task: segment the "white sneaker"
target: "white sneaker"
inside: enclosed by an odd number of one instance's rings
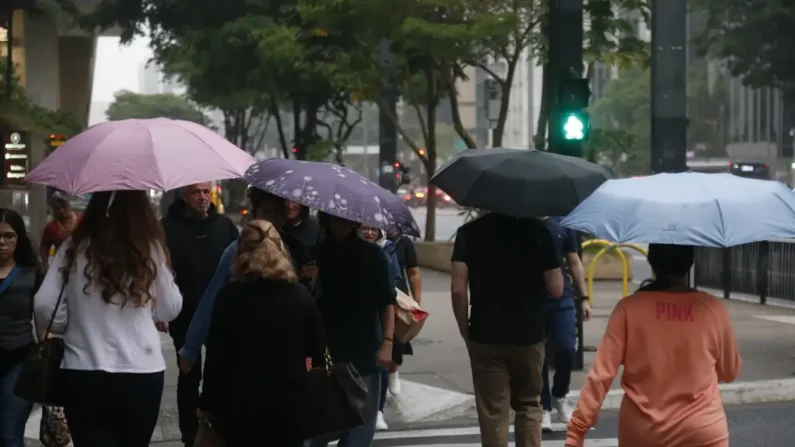
[[[553,431],[552,427],[551,412],[547,411],[543,411],[542,418],[542,432],[545,433],[550,433]]]
[[[558,420],[563,423],[568,424],[572,416],[573,411],[569,403],[565,397],[563,398],[557,398],[553,401],[558,414]]]
[[[376,430],[379,431],[384,431],[388,430],[388,426],[386,422],[385,421],[383,412],[378,412],[376,423]]]
[[[388,389],[391,395],[396,396],[400,395],[401,389],[401,385],[398,370],[393,373],[389,373],[389,378]]]

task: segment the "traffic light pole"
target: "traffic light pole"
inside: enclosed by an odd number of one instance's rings
[[[390,41],[382,40],[379,50],[382,64],[390,74],[382,81],[379,114],[379,165],[378,169],[379,185],[388,190],[396,192],[398,185],[394,164],[397,160],[397,129],[392,117],[397,117],[397,103],[398,95],[391,72]]]
[[[687,150],[687,128],[688,124],[686,98],[687,59],[686,55],[687,41],[687,0],[652,0],[651,26],[652,30],[651,55],[651,102],[652,112],[651,135],[651,169],[653,173],[666,172],[682,172],[687,170],[686,154]]]
[[[549,112],[548,126],[549,152],[580,156],[581,152],[581,141],[566,141],[563,137],[562,130],[564,126],[563,117],[564,108],[571,104],[561,104],[560,95],[560,89],[567,80],[582,79],[583,70],[583,0],[554,0],[550,11],[549,38],[549,63],[553,75],[551,85],[543,87],[548,88]]]
[[[582,141],[566,141],[562,132],[564,126],[562,108],[570,104],[561,102],[560,87],[569,80],[583,78],[583,35],[584,31],[583,10],[583,0],[553,0],[553,6],[550,11],[549,26],[549,62],[552,74],[550,77],[551,85],[546,85],[549,115],[548,124],[549,152],[580,156]],[[584,370],[584,341],[582,299],[578,298],[576,302],[576,320],[577,346],[573,366],[574,370]],[[547,350],[548,353],[554,356],[554,350]]]

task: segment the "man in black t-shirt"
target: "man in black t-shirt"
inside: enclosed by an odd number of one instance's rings
[[[523,220],[492,213],[459,227],[452,256],[451,285],[453,309],[459,330],[469,349],[480,430],[483,445],[508,446],[509,406],[516,412],[515,425],[516,445],[522,447],[540,447],[542,411],[540,403],[542,384],[541,373],[545,349],[544,303],[547,296],[560,297],[563,293],[564,282],[553,238],[541,222],[534,220]]]

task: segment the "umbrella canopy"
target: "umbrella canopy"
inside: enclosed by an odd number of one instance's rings
[[[795,238],[795,194],[784,184],[776,181],[749,179],[727,174],[709,174],[686,172],[673,174],[660,174],[639,178],[610,180],[598,189],[561,222],[565,226],[589,233],[601,238],[620,243],[658,243],[713,247],[724,247],[765,240]]]
[[[399,197],[363,177],[350,169],[336,164],[282,159],[270,159],[252,165],[246,173],[244,178],[250,185],[275,195],[325,213],[387,231],[416,236],[420,235],[419,228],[410,211]]]
[[[613,176],[609,170],[579,158],[533,150],[499,149],[471,149],[463,151],[438,170],[431,181],[449,195],[461,206],[485,209],[514,217],[523,218],[542,216],[561,216],[567,214],[604,182]]]
[[[170,190],[191,184],[224,179],[240,178],[256,159],[208,128],[192,122],[162,118],[150,119],[134,119],[104,122],[93,126],[69,140],[38,165],[25,179],[29,182],[43,184],[74,194],[82,194],[100,191],[119,190]]]

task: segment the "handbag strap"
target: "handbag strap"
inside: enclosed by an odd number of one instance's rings
[[[46,340],[49,335],[50,335],[52,326],[56,315],[62,301],[66,285],[67,285],[68,281],[67,279],[63,279],[62,284],[57,301],[46,330],[44,338]]]
[[[16,265],[8,274],[4,280],[0,284],[0,295],[6,291],[10,286],[18,275],[20,270]]]

